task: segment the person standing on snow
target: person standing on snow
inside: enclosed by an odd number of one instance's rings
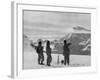
[[[46,48],[47,60],[47,65],[50,66],[51,66],[52,57],[51,54],[50,41],[47,41]]]
[[[42,42],[40,40],[38,43],[38,46],[35,46],[32,42],[31,45],[34,49],[35,48],[36,51],[38,55],[38,64],[43,65],[44,65],[43,61],[44,61],[43,49]]]
[[[64,58],[64,65],[66,65],[66,62],[69,66],[70,53],[69,45],[72,43],[68,43],[66,42],[68,41],[64,40],[63,52]]]

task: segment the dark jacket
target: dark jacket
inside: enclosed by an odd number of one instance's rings
[[[70,51],[69,47],[70,43],[66,43],[68,44],[64,44],[63,49],[63,55],[67,55],[71,52]]]
[[[42,54],[43,52],[43,46],[37,46],[36,51],[38,52],[36,53]]]
[[[46,50],[47,55],[51,55],[51,48],[49,47],[47,47]]]

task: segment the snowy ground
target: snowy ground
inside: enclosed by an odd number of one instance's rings
[[[52,54],[52,62],[50,67],[49,67],[45,65],[38,65],[37,62],[37,53],[36,53],[34,49],[34,51],[32,50],[31,52],[27,51],[24,52],[23,61],[23,69],[32,69],[45,68],[50,68],[63,67],[67,67],[69,66],[67,64],[66,66],[62,64],[61,65],[61,60],[63,60],[63,58],[62,54],[57,55],[59,54]],[[70,66],[68,67],[76,67],[85,66],[90,66],[91,64],[91,56],[85,55],[70,55]],[[46,64],[46,55],[44,52],[45,61],[44,59],[44,64]],[[59,55],[59,59],[58,57]]]

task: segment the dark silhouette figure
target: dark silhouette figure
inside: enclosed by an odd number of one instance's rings
[[[69,66],[69,62],[70,52],[69,45],[72,43],[68,43],[66,42],[68,41],[64,40],[63,52],[64,58],[64,65],[66,65],[66,62]]]
[[[50,41],[47,41],[46,48],[47,60],[47,65],[50,66],[52,59],[51,54]]]
[[[44,59],[43,50],[42,42],[40,42],[42,41],[38,42],[38,46],[35,46],[35,45],[31,43],[31,46],[34,47],[38,55],[38,64],[43,65],[45,65],[43,63]]]

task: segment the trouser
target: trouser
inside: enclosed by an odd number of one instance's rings
[[[47,55],[47,65],[49,65],[50,66],[52,59],[51,55]]]
[[[69,66],[69,55],[70,54],[64,56],[64,63],[66,66],[66,62]]]
[[[44,59],[44,55],[42,54],[38,54],[38,64],[39,64],[43,63]]]

